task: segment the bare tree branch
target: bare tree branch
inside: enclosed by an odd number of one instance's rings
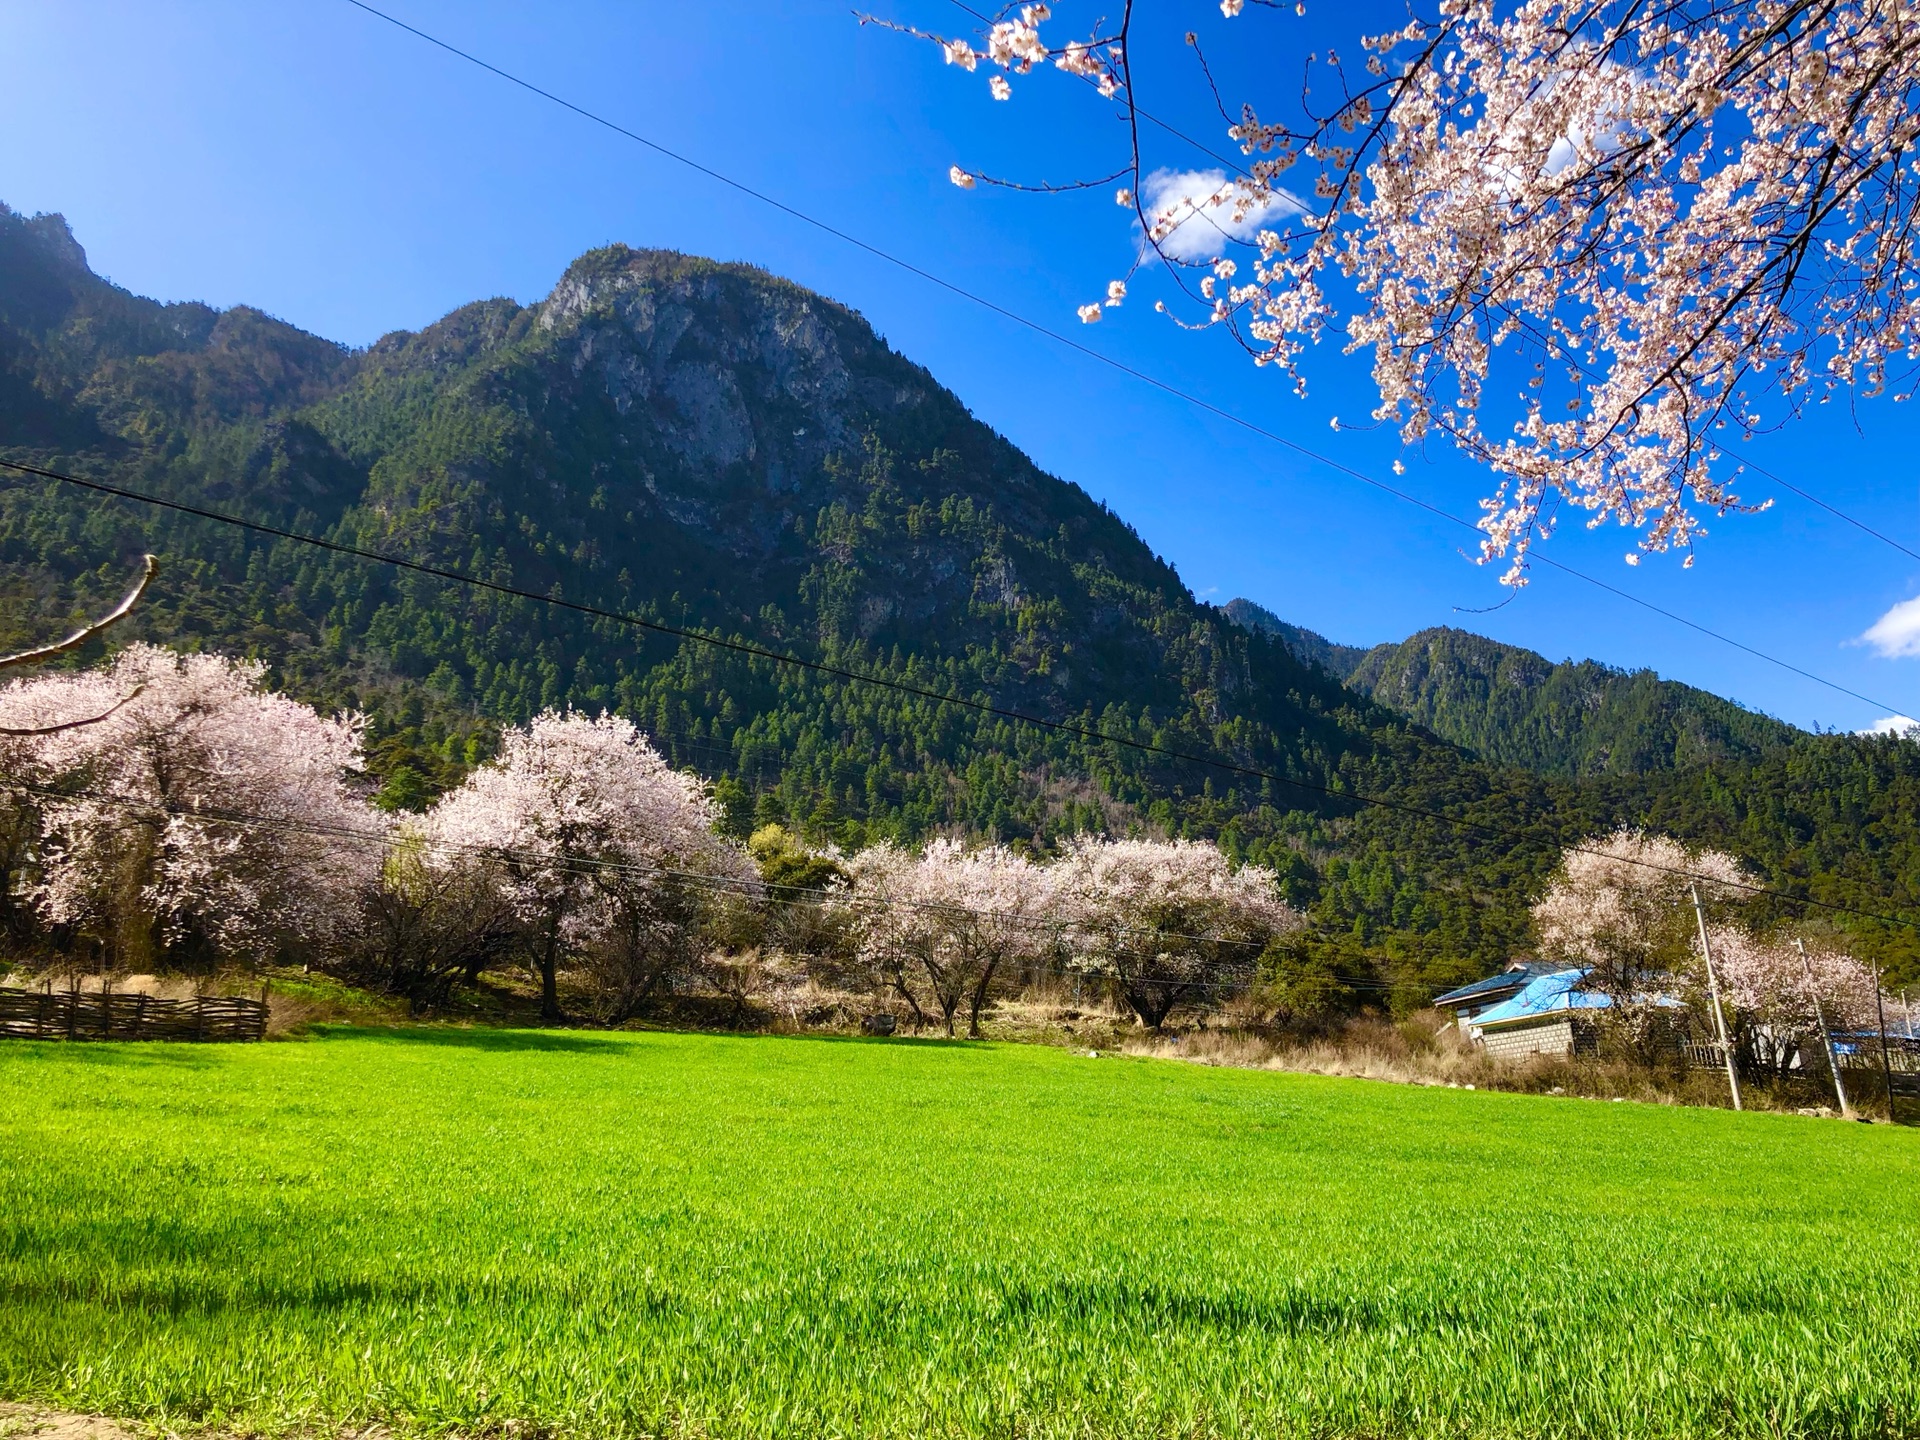
[[[44,736],[99,723],[110,717],[145,691],[145,686],[140,684],[104,712],[88,718],[59,722],[43,726],[18,728],[0,726],[0,737],[26,738]]]
[[[144,558],[144,571],[132,589],[114,609],[97,621],[85,626],[64,639],[50,645],[0,657],[0,669],[40,663],[56,655],[78,648],[116,623],[132,611],[159,570],[158,558],[148,553]],[[11,733],[40,733],[36,732],[6,732]]]
[[[143,572],[131,590],[112,611],[55,644],[0,657],[0,670],[39,663],[59,654],[78,648],[122,619],[133,610],[159,571],[157,556],[145,554]],[[100,723],[110,717],[141,694],[146,686],[138,685],[104,712],[90,717],[32,727],[0,727],[0,737],[25,738],[45,736]]]

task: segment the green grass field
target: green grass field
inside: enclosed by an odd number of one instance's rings
[[[259,1429],[385,1420],[408,1430],[501,1430],[508,1421],[579,1435],[852,1436],[1917,1436],[1920,1423],[1920,1134],[1785,1117],[1410,1088],[1077,1055],[1039,1047],[534,1032],[336,1030],[304,1043],[219,1047],[0,1045],[0,1398]]]

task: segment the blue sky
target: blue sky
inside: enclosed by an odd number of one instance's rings
[[[1549,553],[1599,578],[1873,699],[1842,696],[1550,570],[1504,608],[1493,574],[1461,556],[1462,531],[1082,357],[439,52],[338,0],[153,5],[0,0],[0,44],[10,91],[0,135],[0,199],[20,210],[64,212],[98,271],[148,296],[254,306],[355,346],[486,295],[537,300],[578,252],[614,240],[755,262],[848,303],[1044,466],[1115,506],[1206,600],[1245,595],[1340,641],[1366,644],[1452,623],[1547,653],[1655,669],[1804,725],[1857,729],[1892,711],[1920,716],[1920,656],[1888,657],[1857,638],[1920,590],[1920,564],[1784,492],[1770,513],[1718,520],[1690,572],[1671,557],[1626,567],[1627,535],[1562,530]],[[1320,346],[1304,401],[1217,335],[1184,334],[1137,303],[1081,328],[1073,312],[1125,269],[1136,242],[1109,192],[1044,198],[953,187],[950,164],[1041,180],[1104,173],[1118,163],[1120,132],[1092,95],[1057,79],[1020,85],[1006,104],[911,40],[857,23],[842,1],[541,6],[389,0],[392,13],[1023,314],[1384,480],[1399,449],[1391,433],[1334,433],[1330,417],[1363,418],[1372,403],[1363,362]],[[1865,400],[1751,444],[1750,457],[1920,551],[1920,424],[1911,408]],[[1211,3],[1166,8],[1168,30],[1134,46],[1145,102],[1177,128],[1225,147],[1178,30],[1194,27],[1232,98],[1294,76],[1306,45],[1346,44],[1372,24],[1368,0],[1327,13],[1225,22]],[[1457,513],[1471,513],[1486,477],[1439,448],[1407,459],[1404,487]],[[950,32],[970,23],[951,0],[871,0],[881,14]],[[1211,163],[1172,140],[1154,155],[1169,167]]]

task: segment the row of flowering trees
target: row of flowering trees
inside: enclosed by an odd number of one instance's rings
[[[918,851],[877,845],[848,862],[848,884],[830,895],[828,905],[845,912],[859,952],[920,1020],[925,996],[951,1035],[963,1006],[972,1036],[996,980],[1021,968],[1072,972],[1110,985],[1142,1025],[1157,1028],[1181,1002],[1211,998],[1250,979],[1268,945],[1300,926],[1300,917],[1282,900],[1269,871],[1233,867],[1212,844],[1192,841],[1112,840],[1082,837],[1050,864],[1037,864],[1001,846],[970,851],[950,840],[937,840]]]
[[[97,672],[44,674],[0,689],[0,912],[9,949],[118,971],[202,971],[275,959],[303,960],[430,1005],[487,971],[523,965],[538,979],[544,1014],[560,1015],[563,994],[601,1020],[623,1021],[667,988],[694,983],[737,1002],[782,978],[886,995],[913,1023],[978,1034],[983,1011],[1000,990],[1042,974],[1081,976],[1106,990],[1152,1028],[1183,1003],[1218,999],[1250,981],[1299,922],[1264,869],[1234,867],[1211,843],[1081,837],[1048,862],[999,846],[874,846],[849,857],[807,851],[776,835],[744,848],[716,833],[717,807],[700,781],[667,765],[640,732],[619,717],[548,714],[504,734],[497,756],[421,814],[391,818],[368,803],[356,716],[326,717],[268,688],[260,664],[134,645]],[[1754,1069],[1784,1071],[1823,1017],[1841,1029],[1871,1028],[1878,986],[1868,966],[1837,949],[1743,926],[1739,912],[1754,883],[1733,858],[1634,830],[1571,848],[1532,916],[1544,952],[1588,971],[1586,984],[1610,996],[1609,1027],[1650,1054],[1689,1006],[1711,1025],[1703,928],[1737,1047]]]
[[[1048,865],[1000,847],[937,840],[917,850],[880,845],[847,859],[795,852],[774,858],[767,885],[752,853],[716,833],[717,810],[701,781],[667,766],[642,733],[619,717],[548,714],[503,735],[498,755],[420,815],[390,818],[367,802],[357,716],[326,717],[267,688],[262,665],[135,644],[99,672],[44,675],[0,689],[0,837],[9,945],[118,971],[209,969],[294,958],[430,1004],[488,970],[521,963],[538,978],[544,1015],[560,1016],[562,985],[602,1020],[622,1021],[666,987],[696,979],[738,1001],[770,975],[823,973],[895,996],[917,1023],[966,1021],[972,1034],[997,986],[1040,969],[1071,971],[1111,985],[1145,1024],[1158,1026],[1176,1005],[1248,975],[1266,943],[1298,924],[1265,871],[1234,869],[1214,846],[1201,843],[1085,840]]]
[[[13,732],[0,745],[6,819],[8,922],[17,947],[39,922],[44,944],[113,970],[202,970],[283,957],[336,966],[416,999],[439,998],[454,980],[519,957],[540,975],[545,1013],[558,1015],[557,978],[563,968],[591,971],[598,1002],[620,1019],[696,944],[711,883],[756,886],[751,860],[712,833],[713,807],[699,783],[668,768],[641,734],[623,719],[548,715],[504,736],[500,755],[424,814],[395,821],[372,807],[358,783],[361,724],[356,716],[326,717],[266,687],[263,665],[136,644],[99,672],[41,676],[0,690],[0,722]],[[79,715],[104,717],[79,727],[57,728]]]
[[[1712,994],[1716,983],[1729,1040],[1747,1069],[1778,1075],[1822,1052],[1821,1026],[1858,1033],[1878,1029],[1879,978],[1867,963],[1818,936],[1809,943],[1779,928],[1750,925],[1741,914],[1760,887],[1734,857],[1632,829],[1568,849],[1554,879],[1532,914],[1544,953],[1589,971],[1584,983],[1609,997],[1607,1025],[1628,1049],[1650,1055],[1689,1017],[1705,1034],[1716,1032]]]

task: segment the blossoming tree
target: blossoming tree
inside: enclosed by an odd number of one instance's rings
[[[1721,908],[1741,896],[1749,878],[1734,857],[1709,849],[1691,849],[1669,838],[1623,828],[1608,836],[1568,848],[1545,895],[1533,906],[1532,917],[1540,945],[1548,956],[1589,971],[1584,984],[1610,998],[1606,1020],[1611,1033],[1649,1060],[1667,1032],[1659,1022],[1656,997],[1678,990],[1694,995],[1701,972],[1691,888],[1697,886],[1703,901]]]
[[[498,756],[434,805],[420,826],[424,842],[446,864],[487,863],[529,932],[533,966],[541,979],[543,1016],[560,1017],[556,978],[563,964],[578,958],[592,962],[609,1019],[625,1018],[681,962],[691,957],[701,903],[709,888],[752,891],[759,885],[749,857],[713,832],[714,805],[699,780],[670,768],[633,724],[619,717],[548,713],[504,735]]]
[[[980,1016],[998,978],[1020,961],[1045,954],[1053,944],[1047,872],[1003,846],[968,849],[957,841],[937,838],[918,852],[889,845],[870,847],[844,863],[850,880],[838,900],[850,912],[862,958],[908,1003],[919,1021],[923,988],[951,1037],[961,1005],[967,1008],[969,1037],[978,1037]]]
[[[45,917],[96,949],[111,968],[207,968],[217,963],[257,959],[279,947],[322,944],[351,912],[357,891],[378,869],[385,825],[347,784],[360,759],[358,717],[328,718],[264,687],[265,665],[134,644],[103,670],[40,676],[0,690],[0,722],[19,734],[8,740],[0,769],[35,801],[39,874],[30,895]]]
[[[1920,59],[1910,11],[1884,0],[1736,0],[1710,6],[1569,0],[1417,0],[1390,31],[1357,37],[1353,51],[1307,51],[1291,2],[1218,0],[1230,44],[1274,90],[1228,97],[1215,88],[1199,34],[1210,6],[1194,5],[1194,83],[1212,88],[1224,135],[1182,136],[1142,105],[1133,7],[1076,6],[1073,18],[1033,2],[964,34],[927,35],[960,72],[987,70],[992,97],[1007,101],[1019,79],[1046,70],[1096,89],[1125,121],[1115,174],[1075,185],[1110,184],[1141,239],[1125,275],[1079,312],[1089,322],[1126,300],[1131,273],[1146,258],[1166,262],[1193,323],[1229,330],[1258,362],[1301,381],[1304,349],[1331,331],[1371,357],[1381,420],[1396,423],[1409,446],[1442,433],[1500,475],[1481,518],[1483,561],[1505,557],[1508,583],[1523,584],[1526,553],[1564,504],[1595,526],[1611,521],[1639,530],[1638,551],[1692,550],[1704,513],[1740,510],[1727,444],[1852,388],[1906,399],[1920,345],[1920,213]],[[1193,172],[1184,147],[1199,143],[1224,163]],[[953,166],[955,184],[1016,183]]]
[[[1301,925],[1301,918],[1282,899],[1272,874],[1256,867],[1234,868],[1214,844],[1195,841],[1111,840],[1083,838],[1054,867],[1055,910],[1067,934],[1071,962],[1083,972],[1111,980],[1143,1026],[1158,1028],[1178,1003],[1247,977],[1268,941]]]
[[[1819,1079],[1826,1061],[1811,1058],[1820,1054],[1820,1024],[1839,1030],[1866,1030],[1876,1026],[1876,976],[1867,964],[1845,952],[1826,945],[1808,946],[1803,953],[1789,939],[1756,935],[1736,926],[1713,926],[1708,932],[1719,979],[1735,1020],[1736,1035],[1750,1065],[1784,1075],[1797,1058]]]

